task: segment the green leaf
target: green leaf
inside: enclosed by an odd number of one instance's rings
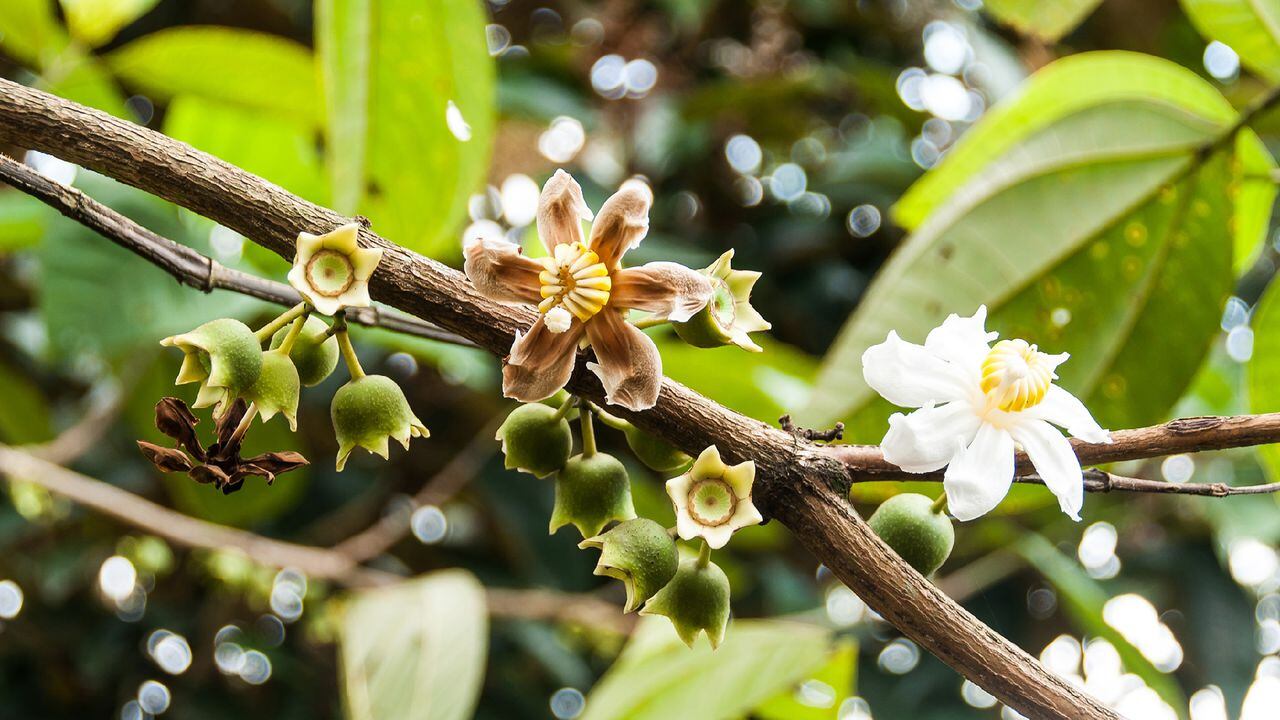
[[[803,404],[808,399],[816,368],[816,360],[800,350],[762,335],[754,336],[765,352],[751,353],[734,346],[706,349],[691,347],[669,331],[659,331],[654,334],[662,355],[665,374],[720,403],[763,422],[774,423],[783,414]]]
[[[126,106],[125,98],[110,72],[98,58],[88,54],[79,46],[71,45],[52,63],[60,69],[56,74],[50,73],[40,78],[38,87],[51,93],[109,113],[118,117],[133,120],[134,116]]]
[[[1116,629],[1103,620],[1103,607],[1109,598],[1105,590],[1076,564],[1040,534],[1026,533],[1012,548],[1041,573],[1058,592],[1064,609],[1082,633],[1088,636],[1104,638],[1116,648],[1126,671],[1137,675],[1171,707],[1186,707],[1187,701],[1178,683],[1170,676],[1160,671]]]
[[[456,256],[460,249],[458,230],[470,195],[483,181],[487,172],[494,127],[494,63],[488,54],[485,36],[486,16],[480,0],[423,3],[418,0],[384,0],[375,4],[358,0],[326,0],[321,6],[317,30],[327,94],[333,98],[326,110],[333,196],[346,204],[363,195],[359,206],[379,232],[416,251],[442,258]],[[470,140],[456,138],[445,122],[448,103],[453,102],[470,126]],[[364,131],[367,144],[363,151],[349,142]]]
[[[1235,213],[1232,220],[1234,242],[1233,253],[1233,269],[1237,276],[1252,267],[1265,243],[1269,232],[1272,210],[1279,188],[1272,176],[1278,166],[1258,136],[1252,132],[1242,133],[1237,137],[1236,150],[1241,166],[1242,180],[1235,204]]]
[[[182,94],[195,95],[252,109],[263,110],[312,126],[320,126],[322,99],[314,61],[309,49],[293,41],[262,33],[222,27],[183,26],[165,29],[138,39],[108,54],[106,58],[111,68],[125,81],[157,99],[166,100]]]
[[[853,638],[844,638],[839,642],[826,665],[813,675],[812,679],[834,692],[830,705],[823,703],[816,704],[796,690],[788,691],[773,698],[754,710],[752,714],[764,720],[831,720],[833,708],[837,708],[847,699],[856,694],[858,644]]]
[[[14,58],[30,66],[39,69],[65,49],[68,42],[67,35],[56,18],[51,0],[4,0],[0,5],[0,48]]]
[[[351,720],[464,720],[472,717],[483,679],[488,637],[485,592],[473,575],[460,569],[435,573],[388,588],[369,590],[356,594],[348,606],[342,625],[340,643],[347,716]]]
[[[1138,426],[1159,420],[1193,376],[1216,330],[1219,311],[1231,285],[1231,244],[1222,241],[1222,229],[1230,225],[1241,169],[1225,149],[1204,161],[1198,150],[1221,136],[1236,114],[1216,90],[1189,71],[1162,59],[1108,51],[1069,57],[1039,72],[1011,103],[999,107],[976,125],[941,165],[912,187],[897,208],[898,221],[915,230],[877,276],[825,360],[803,421],[819,426],[864,410],[858,425],[882,431],[890,408],[864,385],[860,355],[894,329],[906,340],[919,342],[950,313],[970,314],[983,303],[993,312],[989,327],[1008,337],[1022,337],[1072,358],[1059,369],[1063,386],[1080,396],[1105,426]],[[1167,327],[1179,326],[1180,342],[1168,344]],[[851,422],[851,435],[863,438]]]
[[[163,130],[168,135],[273,182],[313,202],[325,204],[323,171],[312,133],[289,121],[271,117],[227,103],[190,95],[179,95],[172,100],[166,113]]]
[[[1035,35],[1049,42],[1055,41],[1076,27],[1100,4],[1101,0],[986,0],[982,6],[1001,23],[1011,26],[1023,34]]]
[[[622,654],[589,695],[582,720],[666,720],[670,718],[696,718],[710,720],[740,716],[812,675],[830,660],[831,633],[816,626],[783,621],[743,620],[732,622],[722,646],[714,651],[703,641],[690,651],[678,638],[665,618],[646,618]]]
[[[149,11],[157,4],[158,0],[60,0],[68,28],[73,36],[92,47],[103,45],[113,39],[119,31]]]
[[[0,252],[6,252],[35,245],[39,242],[45,228],[45,219],[51,211],[39,200],[17,191],[0,191]]]
[[[1206,37],[1229,45],[1239,56],[1241,63],[1269,80],[1280,81],[1280,0],[1182,0],[1182,6],[1197,30]]]
[[[1263,296],[1254,312],[1252,323],[1254,334],[1253,352],[1247,367],[1247,381],[1249,406],[1252,413],[1280,412],[1280,283],[1273,282]],[[1271,479],[1280,478],[1280,446],[1268,444],[1258,448],[1258,456]]]
[[[7,364],[0,363],[0,405],[0,441],[11,444],[22,444],[43,442],[53,438],[50,409],[44,397],[31,379]]]

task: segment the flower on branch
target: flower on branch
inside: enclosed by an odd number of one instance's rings
[[[752,352],[761,352],[762,348],[749,338],[749,333],[769,330],[772,326],[750,305],[750,292],[762,273],[755,271],[735,270],[730,266],[734,251],[730,249],[720,256],[713,264],[702,271],[708,277],[713,289],[713,295],[708,305],[686,322],[676,322],[673,327],[682,339],[694,346],[707,348],[732,344]]]
[[[666,489],[676,509],[678,535],[685,541],[701,536],[712,549],[722,548],[736,530],[761,523],[763,518],[753,503],[751,493],[755,475],[754,460],[727,467],[723,461],[717,447],[713,445],[704,450],[686,473],[667,481]]]
[[[920,409],[908,414],[894,413],[881,446],[886,460],[908,472],[923,473],[947,467],[944,484],[949,510],[959,520],[972,520],[992,510],[1007,494],[1014,476],[1014,452],[1020,445],[1066,514],[1078,521],[1083,501],[1083,478],[1080,464],[1068,440],[1054,425],[1090,443],[1109,443],[1111,435],[1097,424],[1081,401],[1053,383],[1056,367],[1068,358],[1068,354],[1048,355],[1020,338],[991,343],[999,334],[985,331],[986,307],[982,307],[969,319],[952,315],[930,332],[923,346],[904,341],[892,330],[885,341],[868,349],[862,357],[864,376],[869,386],[895,405]]]
[[[297,236],[297,250],[292,268],[288,275],[288,281],[317,312],[332,316],[344,307],[368,307],[371,303],[368,290],[368,281],[381,260],[383,251],[377,248],[367,249],[358,247],[359,225],[354,223],[342,226],[328,233],[318,236],[303,232]]]
[[[650,188],[638,179],[628,180],[605,202],[592,224],[589,240],[584,241],[582,221],[593,219],[576,180],[560,169],[545,184],[538,204],[537,227],[549,255],[539,260],[522,255],[518,246],[504,240],[481,237],[465,246],[465,272],[482,295],[501,303],[535,305],[542,315],[526,333],[517,335],[503,369],[503,394],[529,403],[545,399],[564,387],[572,372],[578,347],[583,340],[593,347],[597,362],[587,366],[601,378],[608,402],[639,411],[655,405],[662,379],[661,358],[653,341],[625,319],[628,308],[646,311],[663,320],[686,321],[707,305],[713,291],[705,275],[672,262],[656,262],[633,268],[621,268],[623,254],[642,240],[648,229],[648,214],[653,198]]]

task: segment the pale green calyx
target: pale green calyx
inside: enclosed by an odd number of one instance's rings
[[[630,489],[629,477],[624,466],[615,457],[599,452],[590,455],[580,454],[570,458],[556,475],[554,508],[548,531],[553,534],[561,527],[572,524],[584,538],[595,536],[611,521],[625,521],[636,517]]]
[[[284,416],[292,432],[297,430],[296,417],[300,394],[300,386],[299,373],[289,356],[279,348],[262,353],[262,369],[255,383],[243,393],[244,398],[255,405],[264,422],[270,419],[278,413]]]
[[[361,447],[387,460],[389,454],[389,439],[395,439],[407,450],[411,437],[429,437],[429,431],[412,411],[402,391],[394,381],[383,375],[369,375],[349,381],[336,392],[331,405],[331,416],[339,446],[336,462],[337,470],[341,471],[354,448]]]
[[[328,334],[329,326],[323,321],[315,317],[308,317],[289,354],[297,370],[302,386],[311,387],[317,385],[328,377],[336,367],[339,357],[338,342],[336,338]],[[277,331],[271,338],[270,348],[275,349],[279,347],[291,329],[287,326]]]
[[[573,436],[569,423],[557,409],[538,403],[520,405],[509,414],[497,431],[495,439],[501,441],[505,467],[530,473],[538,477],[545,477],[561,469],[569,459],[572,451]]]
[[[727,576],[716,564],[707,560],[704,552],[703,557],[683,561],[671,581],[654,595],[644,606],[640,615],[665,615],[672,623],[681,640],[691,647],[699,634],[705,631],[712,648],[717,648],[724,638],[730,614],[730,586]]]
[[[682,475],[667,481],[666,490],[676,509],[678,535],[685,540],[702,537],[711,548],[722,548],[737,529],[761,523],[763,518],[753,503],[751,493],[755,475],[755,466],[753,460],[730,466],[724,463],[716,446],[710,446],[702,452],[689,470]]]
[[[691,345],[707,348],[733,344],[751,352],[759,352],[763,349],[749,338],[749,333],[768,330],[772,327],[750,304],[750,292],[762,273],[754,271],[732,270],[731,262],[734,252],[732,248],[701,272],[708,277],[713,291],[711,299],[705,307],[685,322],[674,322],[673,326],[680,337]]]
[[[626,592],[625,612],[632,612],[671,581],[679,566],[679,556],[675,543],[661,525],[647,518],[637,518],[620,523],[601,535],[585,539],[579,544],[580,548],[593,548],[601,550],[601,556],[593,574],[615,578],[623,582]]]
[[[225,318],[208,322],[191,331],[160,340],[162,346],[179,348],[184,354],[182,365],[175,381],[177,385],[195,382],[201,384],[193,408],[215,406],[215,416],[219,416],[230,406],[231,402],[256,382],[263,366],[263,355],[258,339],[250,328],[238,320]]]
[[[365,307],[372,304],[368,293],[368,281],[381,259],[383,251],[379,249],[365,249],[358,246],[359,225],[352,223],[340,227],[328,233],[318,236],[303,232],[298,234],[294,264],[288,275],[289,282],[315,310],[325,315],[332,315],[344,307]]]

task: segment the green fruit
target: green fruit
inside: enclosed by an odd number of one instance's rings
[[[229,407],[232,399],[239,396],[257,380],[263,362],[260,344],[254,332],[242,322],[227,317],[208,322],[189,332],[163,339],[161,345],[179,348],[185,354],[175,384],[198,382],[200,386],[194,406],[198,408],[216,405],[215,416]]]
[[[671,581],[679,566],[679,557],[675,542],[661,525],[647,518],[636,518],[619,524],[603,534],[583,540],[578,547],[601,549],[601,555],[594,574],[618,579],[624,583],[627,598],[624,611],[631,612]]]
[[[901,493],[883,502],[869,520],[869,525],[878,536],[922,575],[929,576],[941,567],[951,553],[954,543],[954,529],[950,519],[945,512],[936,512],[933,508],[934,500],[924,495],[913,493]]]
[[[624,431],[627,442],[629,446],[638,459],[648,467],[659,472],[676,472],[685,469],[691,461],[691,457],[668,443],[633,426],[629,425]]]
[[[497,431],[495,439],[501,441],[507,469],[515,469],[541,477],[546,477],[563,467],[571,455],[573,440],[571,428],[566,419],[557,417],[557,410],[539,403],[520,405],[510,413]]]
[[[562,526],[573,524],[584,538],[598,535],[603,527],[612,520],[625,521],[636,517],[627,473],[621,462],[609,455],[597,452],[589,456],[580,454],[569,459],[556,476],[555,493],[555,504],[548,531],[553,534]]]
[[[339,350],[336,337],[326,336],[329,326],[321,320],[313,316],[308,318],[301,331],[295,340],[290,355],[297,369],[301,384],[307,387],[315,386],[328,377],[336,367],[339,359]],[[288,334],[290,326],[286,325],[276,332],[271,338],[270,349],[277,349]]]
[[[355,447],[361,447],[386,459],[389,453],[388,439],[394,439],[407,449],[411,437],[427,437],[430,433],[412,411],[402,391],[396,383],[386,376],[368,375],[348,382],[335,393],[331,407],[331,415],[339,446],[336,464],[337,470],[342,470],[349,455]]]
[[[714,563],[697,559],[690,559],[682,562],[672,580],[647,602],[640,614],[668,616],[681,640],[692,647],[699,633],[705,631],[713,649],[718,647],[723,640],[730,614],[730,587],[727,575]]]
[[[732,316],[733,306],[732,297],[725,298],[725,290],[721,287],[716,287],[718,291],[707,305],[685,322],[673,322],[672,325],[679,337],[687,343],[700,348],[714,348],[732,343],[732,337],[724,327],[732,324]]]
[[[244,394],[245,399],[254,403],[264,422],[279,413],[285,417],[292,431],[297,429],[296,417],[300,393],[299,373],[288,355],[277,349],[263,353],[262,369],[256,382]]]

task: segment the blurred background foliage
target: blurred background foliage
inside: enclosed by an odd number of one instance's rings
[[[735,266],[765,271],[753,302],[775,326],[762,354],[695,350],[656,330],[667,373],[730,407],[770,423],[787,411],[813,427],[845,420],[855,441],[878,441],[890,409],[862,385],[859,354],[892,328],[914,341],[949,313],[990,306],[993,328],[1074,355],[1062,378],[1112,428],[1155,423],[1175,415],[1280,410],[1280,296],[1267,288],[1276,268],[1273,226],[1275,118],[1231,135],[1238,109],[1280,77],[1280,4],[1240,0],[928,1],[885,0],[545,0],[5,0],[0,5],[0,74],[162,131],[340,212],[365,215],[380,234],[455,266],[464,235],[496,228],[532,250],[536,188],[559,166],[575,172],[594,208],[628,175],[643,174],[657,192],[650,235],[630,260],[674,259],[699,268],[733,247]],[[355,334],[366,368],[395,376],[434,435],[384,464],[359,457],[337,476],[326,404],[339,379],[304,397],[297,436],[273,422],[250,434],[250,451],[299,449],[313,466],[230,496],[157,472],[137,454],[133,439],[159,440],[151,417],[178,364],[156,341],[221,314],[262,323],[273,310],[226,292],[203,296],[25,196],[0,188],[0,442],[42,443],[87,417],[104,431],[73,460],[78,470],[197,517],[296,542],[329,546],[390,515],[414,531],[370,564],[414,579],[394,588],[355,594],[227,552],[190,551],[82,510],[21,477],[9,477],[0,511],[0,698],[5,717],[364,718],[900,718],[1016,717],[882,622],[775,524],[747,531],[717,558],[733,580],[736,620],[724,648],[687,651],[662,623],[641,622],[627,638],[616,625],[486,617],[484,588],[545,588],[621,601],[621,587],[596,577],[568,534],[545,535],[552,485],[504,470],[486,436],[511,405],[499,398],[495,360],[478,352],[366,329]],[[1280,699],[1280,514],[1271,495],[1210,499],[1093,495],[1080,525],[1063,518],[1045,490],[1022,486],[989,518],[965,525],[938,582],[992,627],[1133,718],[1271,718]],[[2,149],[141,222],[226,264],[279,279],[287,264],[225,228],[84,169],[17,147]],[[1177,481],[1257,483],[1280,475],[1280,451],[1262,449],[1134,463],[1120,472]],[[641,514],[671,523],[660,479],[631,459],[617,432],[602,440],[629,463]],[[409,500],[428,481],[457,490],[417,508]],[[861,510],[904,486],[866,486],[853,494]],[[473,471],[435,476],[459,453],[474,454]]]

